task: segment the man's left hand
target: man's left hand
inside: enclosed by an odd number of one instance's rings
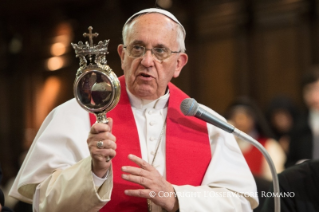
[[[129,155],[128,157],[132,162],[136,163],[139,167],[123,166],[121,170],[129,174],[123,174],[122,177],[125,180],[142,185],[146,189],[125,190],[125,195],[140,197],[149,199],[156,204],[160,206],[168,211],[176,211],[178,208],[178,202],[173,186],[168,182],[160,174],[155,168],[145,161],[138,157],[134,155]],[[164,193],[170,195],[165,195],[169,197],[164,197]]]

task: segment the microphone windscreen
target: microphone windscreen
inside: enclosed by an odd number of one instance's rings
[[[187,116],[193,116],[195,115],[197,111],[199,106],[196,100],[192,98],[187,98],[183,100],[180,106],[180,108],[183,114]]]

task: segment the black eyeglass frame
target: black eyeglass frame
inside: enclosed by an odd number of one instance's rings
[[[156,59],[160,61],[164,60],[168,58],[174,53],[179,53],[183,52],[181,50],[177,51],[172,51],[168,48],[164,47],[164,48],[163,47],[161,48],[161,47],[149,49],[145,48],[145,46],[137,45],[132,45],[132,47],[135,46],[141,47],[144,50],[142,55],[138,56],[139,57],[132,56],[130,52],[129,53],[130,56],[135,58],[139,58],[144,56],[146,53],[146,51],[150,50],[152,54],[153,55],[154,55]],[[165,49],[168,50],[169,53],[167,57],[159,59],[155,53],[154,54],[154,49],[161,49]],[[123,46],[124,49],[128,49],[129,51],[129,47],[127,46]]]

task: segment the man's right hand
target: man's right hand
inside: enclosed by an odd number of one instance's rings
[[[95,175],[101,178],[105,177],[106,174],[111,164],[111,160],[107,161],[109,156],[111,159],[115,157],[116,153],[116,138],[112,133],[113,120],[110,118],[108,118],[109,122],[108,124],[97,123],[92,126],[87,141],[89,149],[92,159],[92,170]],[[103,143],[103,147],[98,149],[97,144],[100,141],[104,142]]]

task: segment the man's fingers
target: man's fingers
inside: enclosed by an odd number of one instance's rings
[[[135,183],[136,183],[143,186],[147,188],[149,188],[149,187],[151,184],[152,183],[151,180],[145,177],[133,175],[127,174],[122,174],[122,178],[125,180]]]
[[[111,159],[115,157],[116,155],[116,151],[112,149],[100,149],[102,150],[97,150],[97,151],[91,154],[92,159],[97,161],[98,162],[105,162],[108,157],[112,158]]]
[[[97,134],[103,132],[107,132],[111,131],[111,129],[109,125],[107,124],[100,123],[96,123],[92,125],[90,132],[92,134]]]
[[[147,177],[150,173],[150,172],[141,168],[129,166],[123,166],[122,169],[123,172],[127,172],[126,173],[135,175],[140,176]]]
[[[147,199],[155,197],[153,195],[154,192],[150,191],[152,190],[146,189],[137,189],[135,190],[125,190],[125,194],[129,196],[133,196],[138,197],[147,198]]]
[[[110,132],[112,132],[113,123],[113,119],[109,117],[110,118],[107,118],[109,122],[108,122],[107,126],[108,125],[110,129]]]
[[[113,140],[115,143],[116,139],[116,138],[111,132],[107,131],[105,132],[101,132],[97,134],[90,134],[88,138],[88,142],[90,141],[94,141],[109,140]]]
[[[112,149],[116,150],[117,146],[115,142],[116,141],[110,140],[102,140],[103,144],[103,147],[100,149]],[[97,141],[96,144],[96,146],[98,149],[97,145]]]
[[[128,158],[133,162],[143,169],[148,171],[152,171],[154,168],[148,163],[142,159],[134,155],[130,154],[129,156],[128,154]]]
[[[97,123],[93,124],[93,126],[91,128],[90,133],[93,134],[97,134],[101,132],[110,132],[112,131],[113,123],[113,119],[111,118],[107,118],[109,122],[106,124],[101,123]]]

